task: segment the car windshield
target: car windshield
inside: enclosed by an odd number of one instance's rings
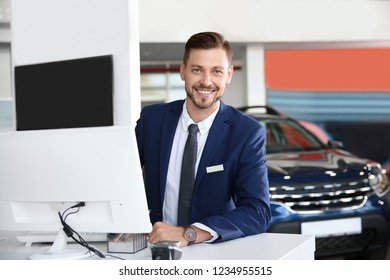
[[[267,153],[281,153],[286,152],[307,151],[323,149],[325,148],[324,144],[312,134],[308,131],[302,126],[298,123],[292,120],[288,119],[263,119],[259,120],[266,129],[267,133],[267,143],[266,147]]]

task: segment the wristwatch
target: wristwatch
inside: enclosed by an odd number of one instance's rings
[[[197,236],[197,231],[191,226],[189,226],[184,228],[184,238],[188,241],[188,245],[195,243]]]

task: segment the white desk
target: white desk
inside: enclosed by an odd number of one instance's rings
[[[182,259],[185,260],[313,260],[315,249],[315,236],[310,235],[284,234],[265,233],[261,234],[237,239],[221,243],[212,244],[202,243],[182,248]],[[25,246],[16,239],[15,233],[0,231],[0,237],[5,237],[5,240],[0,240],[0,260],[20,260],[27,259],[30,254],[46,250],[49,247],[36,244],[30,247]],[[149,247],[134,254],[113,254],[125,259],[142,260],[151,260],[151,253]],[[102,243],[95,245],[102,253],[106,253],[106,243]],[[69,244],[68,247],[74,247],[79,248],[78,244]]]

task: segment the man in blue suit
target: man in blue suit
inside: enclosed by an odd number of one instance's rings
[[[157,104],[145,107],[142,111],[136,127],[136,133],[141,163],[143,168],[146,192],[153,230],[149,235],[149,242],[154,243],[166,240],[180,241],[181,246],[202,242],[219,242],[265,232],[271,217],[269,203],[269,190],[265,154],[265,129],[256,121],[221,101],[225,88],[231,81],[233,72],[231,44],[220,34],[213,32],[202,32],[194,35],[187,41],[183,61],[180,68],[181,79],[185,81],[186,99],[163,104]],[[197,150],[196,171],[188,217],[188,224],[182,225],[178,224],[180,176],[184,148],[190,124],[197,124],[199,129],[196,134],[198,146]]]

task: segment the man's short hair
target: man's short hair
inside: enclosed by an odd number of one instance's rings
[[[233,53],[231,45],[227,40],[225,40],[224,36],[219,33],[215,32],[203,32],[192,35],[185,45],[185,50],[183,58],[183,62],[186,66],[191,50],[194,49],[204,49],[223,48],[225,51],[229,62],[231,65],[232,61]]]

